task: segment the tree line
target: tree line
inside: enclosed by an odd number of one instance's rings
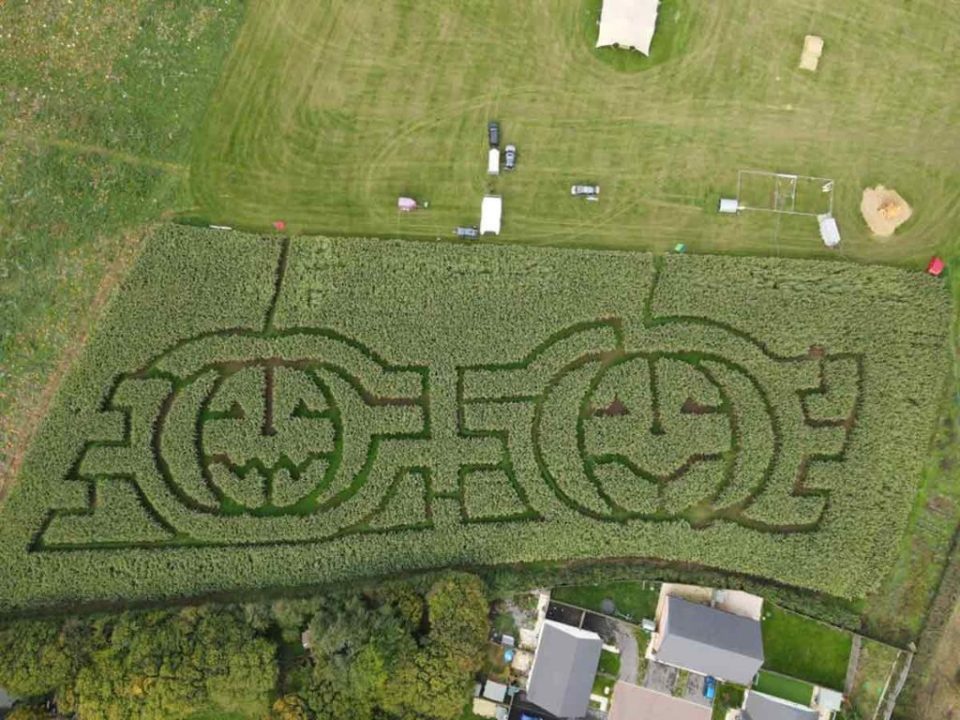
[[[193,718],[205,720],[348,720],[411,720],[418,718],[453,720],[460,717],[471,695],[473,677],[480,668],[489,631],[489,607],[483,583],[471,574],[447,573],[423,588],[407,583],[386,584],[369,591],[341,591],[318,597],[239,605],[214,605],[51,620],[16,620],[0,625],[0,686],[22,700],[8,720],[59,717],[100,720]]]

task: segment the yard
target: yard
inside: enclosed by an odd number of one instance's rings
[[[852,646],[852,637],[849,633],[766,603],[764,609],[762,627],[764,650],[766,658],[764,667],[768,670],[836,690],[843,690]]]
[[[753,687],[757,691],[809,707],[813,693],[813,686],[806,682],[768,671],[761,671]]]
[[[862,645],[850,700],[854,708],[862,717],[869,718],[874,715],[891,679],[891,675],[899,656],[899,650],[868,639]]]
[[[637,623],[646,618],[654,619],[659,595],[659,584],[644,581],[628,582],[616,582],[600,585],[566,586],[554,588],[551,594],[553,600],[573,605],[602,614],[610,614]],[[613,602],[613,611],[609,611],[608,601]]]
[[[621,659],[619,654],[605,650],[601,654],[598,670],[598,673],[604,674],[615,678],[619,675],[621,663]]]
[[[741,708],[743,703],[745,692],[745,688],[737,685],[726,683],[722,683],[718,685],[716,697],[714,701],[711,720],[725,720],[726,716],[728,710]]]

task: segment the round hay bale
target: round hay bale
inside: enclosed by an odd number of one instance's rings
[[[868,188],[864,190],[861,204],[861,212],[872,233],[879,237],[889,237],[893,235],[898,227],[907,221],[912,215],[912,208],[901,195],[892,189],[887,189],[882,184],[874,188]]]

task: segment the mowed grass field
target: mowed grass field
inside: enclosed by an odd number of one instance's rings
[[[593,49],[600,0],[464,0],[392,0],[377,3],[279,0],[253,3],[199,135],[192,165],[193,218],[259,230],[282,218],[293,232],[447,238],[456,224],[478,224],[481,197],[490,190],[505,197],[503,241],[663,250],[683,241],[694,251],[822,256],[916,265],[936,250],[951,255],[960,226],[960,101],[953,78],[960,72],[960,4],[931,0],[832,1],[746,0],[704,3],[681,0],[663,1],[651,62],[624,51]],[[740,168],[823,176],[836,179],[836,213],[844,239],[839,252],[823,250],[813,218],[777,218],[761,213],[721,218],[716,212],[717,199],[735,193]],[[915,215],[892,240],[872,240],[858,210],[862,189],[879,183],[898,189],[914,207]],[[519,145],[519,168],[496,179],[486,176],[486,122],[500,120],[505,141]],[[825,37],[826,50],[816,75],[797,69],[803,38],[809,32]],[[404,193],[432,202],[429,210],[408,216],[396,213],[396,197]],[[574,182],[600,183],[601,202],[588,204],[568,196]]]

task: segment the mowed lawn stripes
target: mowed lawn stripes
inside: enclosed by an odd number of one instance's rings
[[[814,219],[754,214],[733,218],[716,215],[716,199],[735,193],[738,169],[760,169],[836,178],[836,211],[844,241],[838,255],[850,259],[918,264],[960,227],[960,176],[954,162],[960,143],[952,129],[960,119],[960,105],[948,79],[960,69],[955,28],[960,9],[937,2],[832,3],[829,8],[805,7],[785,0],[703,3],[675,0],[662,3],[659,41],[667,47],[647,69],[619,70],[596,56],[592,47],[596,0],[546,0],[540,3],[403,1],[363,4],[326,0],[309,5],[285,0],[253,5],[196,144],[192,173],[197,219],[262,230],[280,218],[294,231],[383,236],[450,237],[453,226],[478,223],[481,196],[488,191],[504,195],[504,241],[659,249],[684,241],[693,250],[824,256]],[[896,187],[915,208],[915,216],[892,241],[872,240],[858,210],[862,188],[878,183]],[[486,121],[501,120],[504,140],[519,146],[519,168],[494,180],[486,175]],[[804,34],[823,35],[827,46],[817,74],[797,68]],[[574,182],[600,183],[601,202],[584,203],[568,196]],[[431,201],[430,210],[400,217],[395,198],[404,194]],[[897,68],[909,66],[918,83],[898,75]]]

